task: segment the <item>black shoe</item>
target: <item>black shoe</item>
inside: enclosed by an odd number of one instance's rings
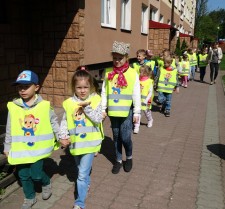
[[[132,168],[132,159],[127,159],[124,164],[124,171],[126,172],[130,172]]]
[[[160,109],[160,113],[164,113],[165,111],[165,106],[163,105]]]
[[[113,165],[112,172],[114,174],[118,174],[119,173],[121,166],[122,168],[122,163],[118,162],[117,162]]]
[[[155,101],[155,102],[159,107],[161,104],[157,98]]]
[[[166,117],[170,117],[170,111],[169,110],[165,110],[165,113],[164,113]]]

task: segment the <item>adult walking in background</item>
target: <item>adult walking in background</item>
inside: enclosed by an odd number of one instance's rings
[[[210,65],[210,81],[211,79],[210,85],[215,84],[216,82],[217,74],[218,76],[219,65],[223,57],[222,49],[219,46],[217,42],[213,43],[212,47],[209,51],[208,58],[207,57],[208,62]]]

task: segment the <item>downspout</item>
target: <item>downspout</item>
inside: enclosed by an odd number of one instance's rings
[[[175,0],[172,0],[171,16],[171,25],[169,39],[169,50],[171,50],[171,46],[172,36],[172,28],[174,24],[174,6]]]

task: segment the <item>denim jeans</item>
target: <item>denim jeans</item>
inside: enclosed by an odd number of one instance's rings
[[[81,208],[85,208],[85,201],[90,183],[90,174],[95,153],[89,153],[87,154],[75,156],[74,157],[76,165],[76,169],[78,170],[77,187],[77,196],[75,201],[75,205],[77,205],[81,207]]]
[[[158,99],[160,103],[161,103],[164,108],[165,106],[165,110],[170,110],[171,108],[172,93],[158,92]]]
[[[43,168],[43,160],[36,161],[38,162],[27,164],[21,164],[17,166],[18,175],[20,179],[26,199],[34,199],[36,193],[34,187],[34,182],[40,182],[42,185],[43,186],[49,185],[50,183],[50,179],[44,171]]]
[[[129,113],[129,114],[126,118],[122,117],[110,117],[111,124],[113,135],[114,142],[115,146],[116,154],[116,159],[117,161],[121,161],[122,159],[122,146],[124,146],[126,157],[131,157],[132,155],[132,143],[131,136],[133,125],[133,114],[131,109]]]
[[[196,66],[190,66],[190,72],[189,79],[190,79],[194,80],[195,74],[195,72]]]
[[[218,63],[214,63],[210,62],[210,79],[212,83],[215,79],[216,81],[216,79],[218,75],[219,68],[219,64]]]

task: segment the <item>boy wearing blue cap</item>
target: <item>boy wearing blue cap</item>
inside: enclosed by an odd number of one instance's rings
[[[39,87],[39,80],[37,74],[29,70],[22,71],[13,85],[15,85],[19,94],[20,98],[15,99],[7,104],[8,109],[8,113],[6,129],[6,134],[4,146],[4,152],[7,157],[9,163],[17,166],[18,175],[22,185],[25,197],[24,202],[21,209],[30,209],[35,204],[37,200],[35,196],[34,182],[40,182],[42,185],[42,197],[45,201],[52,195],[50,179],[44,171],[43,168],[43,159],[49,157],[54,149],[55,143],[55,138],[58,139],[59,126],[57,117],[53,110],[50,106],[50,102],[43,100],[41,96],[37,94]]]

